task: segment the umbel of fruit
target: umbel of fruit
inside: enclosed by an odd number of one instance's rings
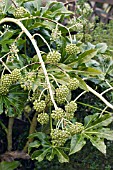
[[[25,16],[27,13],[28,15],[28,11],[23,7],[18,7],[17,9],[16,7],[14,14],[15,18],[21,18]]]
[[[65,106],[65,111],[69,113],[74,113],[77,109],[77,104],[73,101],[72,101]]]
[[[33,103],[34,107],[35,110],[40,113],[41,112],[45,109],[46,105],[44,100],[38,101],[39,100],[35,100]]]
[[[63,109],[62,108],[58,108],[58,109],[52,111],[51,117],[55,120],[59,120],[64,117],[65,113]]]
[[[48,62],[54,64],[58,63],[59,62],[61,58],[61,54],[57,51],[51,51],[53,52],[49,52],[47,56],[46,62]]]
[[[76,46],[76,44],[68,44],[65,49],[66,50],[66,54],[67,53],[70,55],[76,54],[75,55],[79,53],[80,51],[79,47]]]
[[[71,90],[75,90],[79,87],[79,83],[78,79],[74,78],[72,78],[72,80],[71,78],[67,84],[67,87]]]
[[[43,125],[43,124],[47,124],[49,121],[49,115],[46,113],[41,113],[39,114],[37,119],[39,123]]]

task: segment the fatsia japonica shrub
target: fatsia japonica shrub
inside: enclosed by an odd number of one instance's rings
[[[78,106],[77,100],[84,94],[87,95],[88,91],[92,93],[100,99],[107,108],[113,109],[113,105],[104,98],[103,94],[107,92],[107,88],[101,95],[97,92],[84,81],[93,78],[98,79],[98,76],[103,74],[101,70],[97,69],[91,64],[92,58],[102,55],[106,52],[107,48],[106,44],[98,44],[94,45],[88,42],[86,34],[85,41],[78,40],[77,38],[81,34],[80,30],[84,27],[83,22],[90,15],[92,10],[87,3],[81,9],[78,3],[78,16],[74,22],[73,27],[77,33],[73,34],[72,26],[70,26],[71,17],[73,13],[69,11],[64,7],[63,3],[57,2],[48,3],[45,8],[40,6],[40,1],[18,1],[15,3],[9,3],[5,0],[1,7],[0,20],[0,82],[0,113],[6,115],[9,119],[8,127],[5,127],[7,139],[7,149],[10,153],[13,149],[12,138],[13,125],[16,117],[20,119],[23,113],[30,123],[28,139],[23,149],[23,152],[28,152],[32,159],[35,159],[41,161],[45,158],[51,161],[56,154],[61,163],[70,161],[68,156],[81,150],[88,140],[99,150],[104,154],[106,154],[106,146],[103,139],[113,140],[112,131],[107,126],[113,121],[112,113],[108,111],[104,110],[98,113],[84,117],[83,114],[84,121],[81,122],[76,118]],[[72,99],[72,94],[75,93],[75,99]],[[76,92],[81,88],[81,93]],[[32,120],[30,120],[31,116],[32,113]],[[81,3],[83,5],[82,0]]]

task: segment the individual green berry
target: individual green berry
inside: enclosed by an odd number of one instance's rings
[[[38,116],[37,121],[38,119],[38,121],[41,125],[46,124],[49,122],[49,115],[46,113],[40,113]]]
[[[57,109],[52,111],[51,117],[55,120],[59,120],[63,118],[65,114],[64,110],[60,108]]]
[[[77,104],[73,101],[72,101],[65,106],[65,111],[69,113],[74,113],[77,109]]]
[[[59,62],[61,58],[61,54],[57,51],[52,51],[54,52],[49,52],[47,56],[46,62],[48,62],[54,64],[55,64]]]
[[[76,54],[75,55],[79,53],[80,51],[79,47],[76,46],[76,44],[68,44],[65,49],[66,50],[66,54],[67,53],[70,55]]]
[[[16,7],[14,14],[15,18],[21,18],[25,16],[27,13],[28,15],[28,11],[23,7],[18,7],[17,9]]]
[[[67,82],[67,87],[71,90],[75,90],[79,87],[79,83],[78,79],[74,78],[72,79],[70,79],[68,84]]]
[[[13,70],[10,76],[10,78],[12,81],[12,83],[16,83],[21,77],[20,69],[17,69],[17,68]]]
[[[45,109],[46,105],[44,100],[38,101],[39,100],[35,100],[33,103],[34,107],[35,110],[40,113],[41,112]]]

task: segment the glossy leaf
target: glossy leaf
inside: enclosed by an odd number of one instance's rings
[[[58,157],[58,159],[60,163],[69,162],[69,157],[63,152],[64,151],[58,148],[55,148],[55,151]]]
[[[38,148],[41,144],[41,142],[35,140],[35,141],[29,144],[28,148],[28,152],[29,154],[32,149],[33,148]]]
[[[80,135],[76,134],[73,136],[72,135],[71,144],[70,151],[70,155],[75,153],[81,150],[86,143],[85,139],[84,141],[84,137],[81,133]]]
[[[98,149],[98,150],[104,154],[106,154],[106,146],[104,142],[104,139],[101,139],[97,137],[92,137],[94,136],[87,135],[87,138],[89,138],[91,143],[92,143],[92,145]]]

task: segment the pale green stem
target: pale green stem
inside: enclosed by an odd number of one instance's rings
[[[47,84],[49,91],[51,99],[55,108],[55,111],[57,109],[57,105],[54,99],[52,90],[51,86],[47,72],[46,68],[44,63],[39,49],[37,45],[36,41],[32,35],[30,33],[25,27],[18,19],[10,18],[5,18],[1,20],[0,23],[1,24],[5,22],[12,22],[18,25],[27,36],[30,40],[36,51],[38,57],[41,64],[41,66],[43,70]]]
[[[43,38],[44,37],[39,34],[37,33],[32,36],[35,37],[37,35],[42,39],[47,46],[50,52],[51,52],[51,48],[50,47],[46,40]]]
[[[93,89],[89,86],[87,85],[88,90],[96,96],[102,101],[107,105],[105,106],[107,106],[112,109],[113,109],[113,105],[107,101],[104,97]]]
[[[81,94],[77,96],[74,101],[75,102],[84,94],[88,91],[82,91],[84,92],[80,93]]]

